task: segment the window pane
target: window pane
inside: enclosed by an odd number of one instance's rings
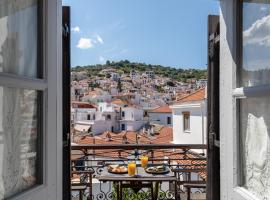
[[[242,186],[248,189],[252,193],[260,199],[268,199],[270,196],[270,129],[270,108],[269,104],[270,100],[270,96],[266,97],[260,97],[240,100],[240,141],[241,145],[240,150],[241,158],[242,160],[240,170],[242,170],[241,176],[242,180]]]
[[[186,113],[185,115],[184,113],[184,129],[185,131],[189,131],[190,129],[190,115]]]
[[[38,131],[38,96],[38,92],[31,90],[26,90],[3,87],[0,86],[0,178],[0,199],[4,199],[27,189],[41,181],[36,174],[40,174],[38,166],[38,161],[40,153],[38,153]]]
[[[269,84],[270,82],[270,45],[270,7],[269,0],[245,0],[243,6],[243,62],[241,72],[241,86],[253,86],[265,84]],[[263,3],[267,1],[269,3]]]
[[[15,74],[32,77],[37,77],[37,0],[22,0],[18,1],[10,0],[0,0],[0,72],[3,72]]]

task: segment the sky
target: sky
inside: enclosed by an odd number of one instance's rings
[[[158,64],[166,66],[186,68],[206,68],[207,60],[207,16],[210,14],[219,14],[219,8],[218,1],[212,0],[63,0],[63,4],[71,7],[71,25],[72,29],[71,40],[71,66],[98,64],[103,64],[108,60],[112,61],[127,60],[152,64]]]

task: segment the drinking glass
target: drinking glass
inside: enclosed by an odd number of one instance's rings
[[[141,166],[144,168],[146,168],[148,163],[148,157],[146,156],[142,156],[141,159]]]
[[[136,163],[135,162],[132,162],[128,163],[128,175],[130,176],[134,176],[136,173]]]

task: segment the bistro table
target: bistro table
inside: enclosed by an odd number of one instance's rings
[[[157,200],[158,198],[158,188],[160,183],[165,182],[174,182],[175,184],[175,196],[177,199],[177,182],[176,184],[177,179],[175,175],[175,173],[171,172],[171,169],[168,173],[164,174],[152,174],[145,172],[144,168],[137,166],[137,175],[133,176],[129,176],[128,174],[116,174],[108,172],[107,166],[103,168],[105,169],[101,172],[101,174],[95,177],[102,182],[112,182],[116,184],[116,190],[117,200],[122,200],[123,198],[122,192],[123,188],[130,188],[134,190],[134,191],[138,191],[143,188],[150,188],[151,190],[151,194],[152,200]],[[155,188],[154,189],[153,184],[155,184]]]

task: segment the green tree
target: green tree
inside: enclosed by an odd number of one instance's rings
[[[122,84],[121,80],[118,80],[117,87],[118,91],[121,92],[122,92]]]

